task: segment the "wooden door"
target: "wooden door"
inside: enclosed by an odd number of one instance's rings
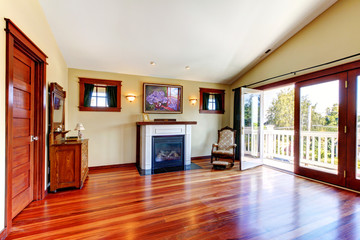
[[[348,130],[347,139],[347,162],[345,175],[346,181],[346,187],[360,191],[360,69],[356,69],[348,72],[348,104],[347,111],[348,109],[347,120],[348,118],[347,126]]]
[[[34,92],[35,62],[15,47],[14,49],[13,62],[12,97],[10,90],[9,94],[13,99],[13,106],[8,110],[12,112],[12,129],[10,129],[12,136],[11,140],[12,142],[11,154],[12,182],[12,205],[11,214],[13,218],[29,204],[33,199],[34,171],[33,172],[34,164],[34,145],[33,141],[34,129]]]
[[[42,200],[45,196],[45,151],[46,109],[46,55],[9,19],[5,18],[6,24],[6,131],[6,215],[5,224],[7,233],[10,232],[12,225],[12,219],[33,200]],[[32,142],[30,138],[35,135],[36,141]]]
[[[295,147],[294,151],[295,155],[295,173],[301,175],[338,185],[345,186],[346,156],[346,109],[347,105],[346,94],[346,87],[347,73],[345,72],[296,83],[295,88]]]

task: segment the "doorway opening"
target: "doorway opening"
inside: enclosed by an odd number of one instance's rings
[[[294,98],[295,100],[294,91],[294,85],[290,85],[286,86],[280,87],[264,91],[264,158],[263,160],[264,164],[292,172],[294,171]]]
[[[240,88],[235,95],[235,101],[241,103],[240,111],[234,112],[234,124],[241,132],[239,141],[240,151],[239,155],[241,162],[255,159],[260,164],[264,164],[290,171],[303,176],[360,191],[360,82],[360,61],[356,61],[296,77],[254,89]],[[246,94],[254,94],[250,97],[246,98]]]

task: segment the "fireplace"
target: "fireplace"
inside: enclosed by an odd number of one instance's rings
[[[194,164],[191,163],[191,125],[197,124],[196,122],[190,121],[178,121],[170,122],[163,121],[165,122],[137,122],[137,143],[136,147],[137,151],[136,158],[136,165],[141,176],[142,175],[147,175],[166,172],[194,169]]]
[[[152,136],[152,158],[153,170],[164,168],[184,167],[184,135],[176,135],[172,136]]]

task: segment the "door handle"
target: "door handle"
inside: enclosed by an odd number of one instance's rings
[[[36,136],[31,135],[31,142],[38,141],[39,138],[40,137]]]

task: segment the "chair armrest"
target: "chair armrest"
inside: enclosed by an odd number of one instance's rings
[[[236,148],[237,145],[236,144],[232,144],[233,145],[229,145],[231,146],[229,147]]]
[[[216,144],[215,142],[212,146],[212,151],[211,152],[213,153],[215,147],[216,149],[218,146],[217,142]]]

